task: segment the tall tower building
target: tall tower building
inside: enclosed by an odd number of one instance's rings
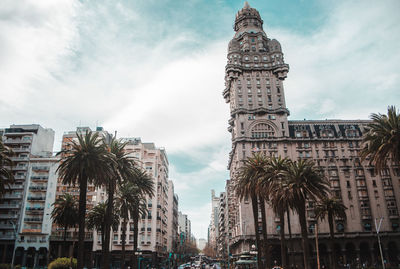
[[[232,136],[232,150],[230,154],[228,167],[231,179],[235,180],[235,175],[242,162],[255,151],[266,151],[267,147],[272,155],[277,155],[277,142],[285,139],[289,135],[288,124],[288,118],[289,112],[285,104],[283,81],[286,77],[289,67],[284,61],[281,45],[277,40],[269,38],[263,29],[263,22],[258,11],[245,2],[244,8],[237,13],[234,26],[235,34],[233,39],[229,42],[225,78],[225,89],[223,93],[226,102],[230,103],[231,116],[228,129]],[[246,235],[254,235],[254,228],[250,201],[237,202],[235,221],[232,233],[234,237],[242,238],[238,243],[238,251],[250,250],[249,244],[245,245],[246,238],[237,236]]]
[[[230,180],[226,188],[228,200],[228,216],[225,229],[229,229],[229,252],[234,255],[250,251],[251,245],[255,243],[255,233],[251,202],[245,199],[239,201],[234,192],[238,169],[243,165],[243,161],[256,152],[261,152],[269,156],[278,156],[287,157],[293,160],[302,159],[312,159],[323,171],[331,186],[331,196],[341,200],[347,208],[346,219],[335,219],[335,231],[337,239],[334,249],[330,249],[328,225],[326,221],[319,221],[320,254],[321,264],[329,264],[330,254],[335,251],[338,265],[357,262],[371,265],[378,262],[379,252],[375,234],[375,219],[384,218],[381,229],[384,258],[392,264],[400,263],[400,230],[399,226],[400,176],[400,168],[397,164],[389,162],[387,169],[378,174],[368,162],[360,160],[359,153],[362,146],[362,137],[369,120],[288,120],[289,112],[286,107],[283,83],[290,68],[284,61],[281,45],[277,40],[269,38],[263,29],[263,22],[258,11],[246,2],[243,8],[237,13],[234,26],[235,34],[229,43],[223,97],[230,106],[229,131],[232,135],[232,150],[229,157]],[[272,212],[271,208],[267,204],[267,231],[273,257],[280,260],[279,239],[280,220]],[[290,216],[293,248],[289,254],[291,258],[301,263],[300,225],[297,215],[291,212]],[[314,204],[310,202],[306,206],[309,237],[313,238],[315,223]],[[311,247],[311,263],[315,263],[316,252],[314,243]],[[259,211],[258,224],[260,228],[261,215]],[[289,234],[286,226],[285,233]]]

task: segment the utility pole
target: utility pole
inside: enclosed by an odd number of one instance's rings
[[[377,223],[378,218],[375,218],[375,225],[377,237],[378,239],[378,243],[380,251],[382,266],[383,269],[385,269],[385,264],[383,254],[380,238],[379,234],[381,226],[383,219],[383,217],[382,216],[379,220],[379,226]]]

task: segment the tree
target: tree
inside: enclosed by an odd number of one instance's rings
[[[280,220],[280,230],[281,252],[281,263],[282,267],[286,268],[286,264],[287,258],[286,253],[285,230],[285,212],[287,212],[291,206],[287,193],[288,189],[284,188],[284,184],[286,183],[285,172],[287,170],[290,163],[289,159],[285,158],[277,157],[271,157],[268,162],[266,169],[266,175],[261,182],[262,189],[264,190],[264,195],[268,197],[273,210],[275,214],[279,216]]]
[[[391,158],[397,165],[400,164],[400,115],[394,106],[389,106],[387,115],[371,113],[372,122],[367,125],[367,131],[363,136],[364,147],[361,152],[361,155],[363,159],[370,157],[370,161],[378,172],[382,170],[387,164],[388,159]]]
[[[138,168],[136,168],[133,173],[127,179],[132,185],[136,186],[142,198],[146,196],[150,199],[154,196],[154,186],[153,179],[144,171]],[[139,234],[138,229],[138,225],[139,221],[140,213],[139,207],[136,207],[131,213],[131,217],[133,221],[134,225],[134,238],[133,247],[132,264],[132,268],[137,268],[137,257],[138,235]]]
[[[337,217],[342,219],[346,219],[346,212],[347,207],[339,200],[335,198],[324,197],[319,200],[316,206],[315,211],[316,218],[319,219],[324,220],[327,215],[328,220],[330,236],[332,256],[331,263],[332,268],[336,269],[336,254],[334,250],[334,218]]]
[[[282,184],[282,188],[293,208],[299,216],[299,220],[301,228],[302,243],[304,264],[305,269],[310,269],[309,260],[309,247],[307,231],[306,212],[306,201],[315,201],[326,196],[329,190],[329,183],[312,161],[301,159],[297,161],[291,161],[283,175],[287,180]]]
[[[105,232],[105,223],[107,219],[111,219],[112,227],[118,227],[119,221],[119,217],[117,213],[113,212],[112,218],[109,218],[106,211],[107,207],[107,202],[100,202],[95,206],[88,212],[86,222],[87,228],[91,230],[95,230],[101,233],[102,250],[103,250],[105,246],[104,242]]]
[[[66,241],[68,228],[76,226],[78,222],[78,205],[76,200],[74,196],[70,194],[66,193],[65,194],[57,198],[55,202],[53,203],[54,207],[51,213],[51,217],[56,224],[64,228],[64,234],[63,239],[64,250],[65,256],[69,255],[68,254],[67,249],[67,245]]]
[[[10,184],[14,182],[14,175],[12,171],[12,168],[13,162],[11,158],[14,154],[14,152],[2,142],[2,138],[0,135],[0,197],[6,192],[9,187]]]
[[[130,215],[134,216],[137,211],[139,216],[145,216],[148,214],[146,200],[139,187],[128,181],[125,182],[119,187],[115,201],[116,211],[122,220],[122,224],[121,228],[122,232],[121,238],[122,246],[122,255],[121,268],[124,269],[125,267],[125,253],[126,235],[127,225]],[[139,223],[135,222],[134,225],[134,231],[137,224]]]
[[[109,137],[104,138],[104,143],[107,147],[113,158],[112,166],[113,174],[107,180],[105,184],[106,189],[108,194],[108,201],[106,209],[106,215],[113,215],[114,197],[114,192],[115,194],[117,184],[120,183],[128,178],[132,177],[136,171],[134,159],[130,157],[128,152],[125,151],[125,147],[127,143],[124,143],[114,137],[111,138]],[[105,234],[102,252],[103,252],[103,260],[102,264],[104,268],[108,269],[110,261],[110,257],[109,248],[110,243],[111,219],[106,218],[104,228],[104,232]]]
[[[63,150],[57,154],[61,156],[60,164],[57,170],[64,185],[65,184],[79,185],[79,206],[78,210],[79,218],[78,250],[77,269],[83,269],[84,255],[85,221],[86,213],[86,196],[88,183],[92,183],[96,186],[104,185],[107,179],[113,175],[112,166],[113,157],[110,152],[107,151],[105,146],[100,138],[98,133],[86,132],[85,135],[77,133],[77,141],[71,141],[71,147]]]
[[[245,199],[250,198],[251,200],[255,233],[257,249],[258,254],[257,259],[258,268],[263,268],[262,261],[262,247],[260,243],[260,237],[258,221],[258,203],[260,187],[259,184],[260,179],[265,176],[265,166],[266,160],[265,155],[258,153],[248,158],[244,161],[244,165],[240,167],[235,187],[235,191],[239,199]]]

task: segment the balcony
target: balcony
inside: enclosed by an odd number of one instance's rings
[[[31,179],[33,181],[46,181],[48,180],[48,176],[31,176],[30,180]]]
[[[47,190],[47,186],[31,186],[30,185],[29,190],[34,191],[45,191]]]
[[[27,157],[11,157],[11,160],[15,162],[25,161],[29,161],[29,158]]]
[[[20,208],[20,204],[0,204],[0,209],[18,209]]]
[[[17,219],[18,217],[18,215],[14,214],[16,215],[8,214],[0,214],[0,219]]]
[[[37,171],[49,171],[50,169],[50,167],[48,166],[32,166],[32,170]]]
[[[0,224],[0,229],[14,229],[14,226],[11,224],[7,224],[9,223],[5,224]]]
[[[40,212],[38,211],[42,211],[46,208],[42,207],[26,207],[26,210],[30,212],[29,213],[35,212],[42,213],[44,212]]]
[[[23,153],[27,152],[26,153],[30,152],[30,147],[21,147],[19,148],[12,148],[12,150],[16,153]]]
[[[24,166],[13,166],[12,169],[14,171],[26,171],[27,170],[27,166],[26,165]]]
[[[29,144],[33,141],[30,140],[18,139],[8,139],[3,142],[8,145],[15,144]]]
[[[46,197],[42,196],[43,197],[39,197],[29,196],[27,199],[31,201],[45,201],[46,199]]]
[[[43,220],[43,218],[24,218],[25,223],[26,222],[30,222],[41,223]]]
[[[2,198],[5,199],[20,199],[22,198],[22,194],[9,193],[5,193],[7,194],[4,194]]]
[[[23,189],[23,185],[21,184],[12,184],[14,185],[10,185],[9,188],[9,189],[14,190],[22,190]],[[16,175],[15,178],[17,177]]]

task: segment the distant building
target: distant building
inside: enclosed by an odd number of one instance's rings
[[[378,247],[375,234],[374,219],[384,217],[381,235],[385,260],[392,264],[398,264],[400,260],[400,223],[398,210],[400,198],[400,167],[392,162],[382,173],[377,174],[367,161],[362,162],[359,157],[365,126],[371,121],[359,120],[288,120],[289,111],[286,107],[283,83],[290,67],[285,63],[280,43],[276,40],[269,38],[263,29],[263,22],[258,11],[250,7],[246,1],[244,8],[237,13],[234,25],[235,35],[229,43],[223,95],[230,108],[229,131],[232,135],[232,148],[228,165],[231,180],[227,183],[226,194],[228,198],[228,221],[225,226],[232,234],[228,237],[230,253],[234,255],[249,251],[251,245],[255,244],[255,229],[250,201],[246,199],[240,200],[235,195],[232,187],[236,183],[238,170],[243,165],[243,161],[256,152],[261,152],[267,155],[312,160],[323,170],[331,185],[332,195],[342,201],[347,207],[347,219],[335,219],[336,242],[334,248],[330,250],[328,225],[325,220],[319,227],[321,264],[329,264],[329,253],[335,250],[339,263],[354,263],[357,257],[361,263],[373,264],[377,262]],[[267,207],[267,232],[273,255],[278,259],[280,255],[279,240],[279,219],[272,212],[271,208]],[[291,252],[301,263],[300,230],[299,221],[296,214],[291,213],[290,218],[294,244]],[[313,203],[307,203],[307,222],[311,238],[316,221]],[[315,245],[310,241],[311,254],[315,255]],[[288,233],[287,224],[284,232]]]
[[[207,240],[203,238],[199,238],[198,240],[198,244],[197,245],[199,250],[203,250],[205,247],[207,243]]]

